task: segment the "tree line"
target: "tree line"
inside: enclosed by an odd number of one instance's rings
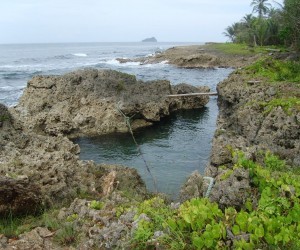
[[[274,1],[276,8],[267,0],[254,0],[250,3],[253,8],[252,13],[246,15],[238,22],[236,22],[226,28],[223,34],[230,39],[231,42],[238,43],[245,43],[250,46],[279,45],[288,46],[300,51],[300,0],[284,0],[283,4],[280,4]]]

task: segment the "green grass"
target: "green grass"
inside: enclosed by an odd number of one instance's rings
[[[66,224],[60,229],[56,232],[54,239],[58,244],[65,246],[76,245],[76,244],[78,241],[78,232],[74,229],[72,224]]]
[[[10,238],[16,237],[21,234],[29,231],[36,227],[40,226],[42,227],[46,227],[50,230],[54,231],[61,227],[62,223],[62,222],[57,219],[58,210],[49,210],[39,216],[28,216],[20,217],[14,216],[11,214],[5,217],[0,218],[0,234],[2,234]]]
[[[35,217],[29,216],[24,218],[14,217],[11,215],[7,215],[9,216],[3,217],[0,220],[0,234],[2,234],[6,236],[7,237],[12,238],[16,237],[20,234],[29,231],[38,225]]]
[[[293,111],[300,111],[300,61],[289,61],[277,60],[270,57],[264,57],[251,65],[245,68],[245,74],[249,76],[253,79],[258,79],[262,80],[262,84],[272,85],[276,90],[276,94],[270,101],[257,102],[264,110],[264,114],[269,114],[274,108],[281,107],[285,113],[289,115],[293,114]]]
[[[245,69],[250,73],[251,73],[255,76],[260,77],[265,77],[269,79],[270,81],[275,82],[288,82],[299,83],[300,81],[300,62],[292,61],[288,61],[276,60],[272,58],[268,57],[264,58],[249,66]]]
[[[261,46],[253,47],[249,47],[249,46],[245,44],[227,43],[213,43],[205,45],[208,49],[213,49],[229,55],[238,55],[242,56],[253,55],[260,53],[264,53],[266,54],[269,52],[265,49],[270,48],[275,48],[271,46],[265,47],[259,47]]]
[[[269,114],[274,108],[281,107],[287,115],[291,115],[293,113],[292,110],[295,109],[299,111],[300,111],[300,98],[294,97],[283,97],[281,98],[275,98],[271,100],[268,102],[263,102],[259,103],[263,108],[264,106],[264,114]]]

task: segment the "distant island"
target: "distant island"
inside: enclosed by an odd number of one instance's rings
[[[157,42],[157,39],[154,37],[150,37],[152,38],[147,38],[141,41],[144,42]]]

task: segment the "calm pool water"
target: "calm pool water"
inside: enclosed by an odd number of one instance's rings
[[[211,147],[211,142],[215,128],[217,110],[216,97],[211,97],[209,104],[205,107],[201,109],[177,112],[166,118],[154,126],[134,132],[135,137],[142,150],[145,159],[152,173],[156,180],[159,192],[165,192],[175,199],[178,194],[181,186],[189,175],[195,170],[203,171],[208,163]],[[122,165],[136,168],[146,183],[148,189],[154,191],[153,182],[139,153],[130,133],[125,134],[115,134],[102,136],[91,138],[79,138],[74,141],[80,145],[81,151],[81,159],[88,160],[93,160],[98,163],[109,163]]]

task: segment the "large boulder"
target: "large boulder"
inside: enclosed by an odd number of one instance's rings
[[[168,98],[167,95],[179,93],[196,92],[207,92],[210,90],[206,87],[199,88],[187,85],[183,85],[180,87],[172,87],[169,81],[157,81],[147,82],[137,81],[134,76],[119,72],[110,70],[106,70],[87,69],[77,71],[61,76],[37,76],[30,80],[18,105],[11,110],[15,116],[19,118],[24,124],[24,128],[42,134],[55,135],[62,134],[72,137],[76,137],[84,135],[90,136],[114,132],[124,132],[128,130],[124,117],[131,117],[131,125],[133,129],[140,127],[149,125],[160,120],[160,118],[169,115],[170,112],[178,109],[199,108],[203,107],[209,100],[207,96],[182,98]]]

